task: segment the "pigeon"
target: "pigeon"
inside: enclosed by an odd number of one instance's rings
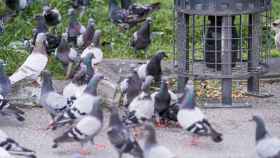
[[[154,77],[155,82],[160,82],[161,80],[162,71],[161,68],[161,60],[166,57],[167,57],[166,53],[162,51],[158,51],[156,55],[151,58],[146,64],[142,64],[138,69],[138,74],[141,79],[144,80],[147,75],[150,75]]]
[[[36,27],[37,28],[33,29],[32,33],[33,31],[33,35],[32,42],[31,42],[34,46],[35,44],[37,35],[40,33],[47,33],[48,31],[48,27],[47,25],[44,17],[40,15],[37,15],[36,17],[35,15]]]
[[[26,0],[4,0],[6,5],[10,10],[17,11],[22,10],[29,6],[30,5],[30,1]]]
[[[40,74],[45,68],[47,66],[48,58],[47,52],[46,49],[47,42],[47,38],[45,33],[39,33],[37,36],[35,44],[35,47],[34,47],[32,52],[25,61],[14,74],[13,73],[10,77],[11,84],[14,84],[19,81],[25,79],[30,79],[36,82],[36,80]]]
[[[133,38],[131,44],[131,45],[135,51],[135,52],[139,50],[144,50],[146,55],[147,55],[147,49],[151,42],[151,36],[150,32],[151,26],[152,21],[151,18],[147,18],[142,27],[137,32],[133,33]]]
[[[272,28],[276,33],[274,40],[275,40],[275,44],[277,49],[280,50],[280,20],[277,20],[272,23]]]
[[[82,34],[86,31],[86,29],[77,19],[75,10],[72,8],[71,7],[68,11],[69,19],[69,25],[67,29],[68,39],[67,37],[68,41],[69,42],[74,43],[76,46],[77,42],[77,37]]]
[[[2,148],[0,148],[0,157],[3,158],[15,158],[13,156],[9,154],[9,152]]]
[[[131,74],[120,83],[120,88],[121,94],[122,94],[124,99],[123,100],[123,104],[125,107],[129,107],[128,106],[134,98],[140,94],[141,90],[142,81],[138,75],[137,70],[133,70]]]
[[[174,113],[173,116],[169,116],[170,114],[169,112],[172,107],[170,106],[174,106],[176,105],[171,105],[172,101],[175,102],[177,102],[177,97],[172,91],[168,90],[168,84],[166,80],[164,78],[161,82],[160,88],[159,92],[155,92],[151,94],[151,96],[155,104],[155,113],[157,121],[157,125],[160,127],[165,125],[161,124],[161,120],[165,121],[165,120],[169,121],[170,118],[175,118],[171,120],[177,122],[177,113]]]
[[[259,116],[253,116],[253,121],[257,122],[256,123],[256,151],[259,158],[279,158],[280,156],[280,139],[271,136],[267,130],[265,126],[264,120]]]
[[[75,120],[82,118],[83,116],[90,115],[92,114],[94,107],[95,106],[99,106],[97,105],[101,104],[101,97],[99,96],[97,96],[97,86],[99,82],[100,81],[105,78],[103,76],[99,74],[95,74],[91,79],[83,93],[74,103],[68,111],[67,111],[63,114],[56,117],[51,127],[55,128],[59,126],[62,126],[68,123],[72,123],[76,121]]]
[[[214,142],[218,143],[222,141],[222,134],[216,131],[209,122],[206,117],[201,110],[197,107],[196,108],[195,91],[192,79],[188,81],[185,87],[185,91],[183,97],[181,98],[180,99],[178,103],[180,108],[177,117],[179,123],[182,128],[191,134],[192,134],[193,138],[191,144],[193,145],[197,145],[197,140],[199,136],[210,136]]]
[[[29,149],[22,146],[17,142],[13,139],[8,136],[4,131],[0,130],[0,148],[2,148],[9,152],[12,155],[20,156],[24,156],[30,158],[36,158],[36,153],[32,150]]]
[[[79,59],[79,55],[77,51],[68,44],[67,39],[67,33],[63,33],[62,38],[58,47],[55,52],[55,55],[57,59],[61,62],[64,68],[66,76],[66,78],[68,78],[71,72],[73,64],[77,62]]]
[[[43,14],[42,14],[44,17],[48,26],[54,26],[58,25],[61,21],[61,15],[58,9],[57,8],[53,8],[47,5],[43,7]]]
[[[83,93],[87,86],[87,85],[91,78],[94,74],[94,70],[92,67],[92,62],[93,54],[88,54],[83,60],[80,66],[80,69],[76,72],[71,81],[63,90],[63,96],[67,97],[68,98],[79,98]]]
[[[96,30],[94,35],[93,42],[94,43],[92,43],[82,52],[81,57],[82,58],[83,58],[88,54],[93,54],[92,63],[92,67],[95,68],[95,64],[96,65],[102,62],[103,58],[103,53],[101,49],[100,40],[101,34],[101,30]]]
[[[93,145],[97,145],[94,141],[95,136],[97,136],[100,132],[103,126],[103,113],[102,109],[101,104],[97,104],[92,107],[92,113],[90,116],[86,116],[84,117],[73,127],[60,136],[54,139],[54,143],[52,147],[57,148],[59,144],[69,142],[74,142],[76,141],[81,143],[82,148],[80,152],[80,153],[84,155],[88,153],[83,149],[85,144],[90,141]]]
[[[41,90],[41,94],[39,102],[47,111],[50,115],[52,119],[53,120],[58,114],[62,113],[71,107],[71,104],[69,104],[73,102],[69,102],[68,98],[64,97],[64,96],[57,93],[53,87],[52,78],[51,73],[47,71],[43,71],[42,74],[42,78],[43,80]]]
[[[116,106],[112,106],[114,107],[111,107],[111,114],[109,124],[109,128],[107,133],[109,140],[118,153],[118,158],[122,158],[122,155],[125,154],[129,154],[135,157],[136,158],[144,158],[143,156],[143,152],[137,141],[135,139],[129,128],[125,126],[123,122],[121,120],[119,114],[118,109]]]
[[[149,15],[151,13],[160,9],[160,7],[161,3],[160,2],[156,2],[154,3],[142,5],[138,4],[133,4],[129,5],[128,11],[129,9],[130,14],[135,14],[139,16],[140,17],[145,17]],[[126,0],[122,0],[124,1]]]
[[[129,104],[128,111],[129,111],[128,115],[126,119],[126,123],[133,126],[136,125],[140,125],[147,121],[151,121],[154,114],[154,103],[151,98],[150,94],[150,85],[151,85],[153,81],[153,77],[151,76],[147,76],[145,79],[144,83],[142,85],[141,90],[142,90],[140,94],[132,100],[133,101]]]
[[[121,0],[121,8],[124,9],[128,9],[131,4],[132,4],[131,1],[132,0]]]
[[[109,3],[109,18],[110,18],[112,23],[116,24],[116,25],[121,27],[123,29],[128,29],[134,26],[138,23],[145,21],[145,18],[141,17],[140,17],[137,15],[130,14],[128,10],[120,8],[117,3],[116,0],[110,0]]]
[[[90,1],[88,0],[72,0],[72,7],[75,9],[79,9],[80,11],[80,16],[82,17],[83,16],[85,11],[86,11],[86,7],[87,9],[90,5]]]
[[[26,119],[22,116],[24,113],[24,112],[20,110],[15,107],[11,107],[9,103],[8,95],[10,94],[11,90],[11,83],[8,77],[9,76],[6,76],[4,69],[4,61],[2,60],[0,60],[0,114],[4,116],[14,116],[17,120],[21,122],[25,120]]]
[[[95,22],[91,17],[88,21],[88,25],[85,32],[78,36],[77,41],[77,46],[84,49],[85,48],[87,48],[92,42],[94,37],[95,31]]]
[[[145,124],[143,128],[144,128],[141,133],[140,140],[143,140],[144,142],[143,149],[144,153],[144,157],[147,158],[176,158],[176,155],[169,150],[169,149],[164,146],[159,144],[156,137],[156,133],[155,129],[152,125],[148,124]]]

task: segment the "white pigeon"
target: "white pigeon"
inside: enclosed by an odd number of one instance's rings
[[[275,44],[277,49],[280,50],[280,19],[277,20],[272,23],[272,28],[276,33],[275,38],[274,41],[275,39]]]
[[[92,66],[94,69],[95,65],[96,65],[102,62],[103,58],[103,52],[100,45],[101,30],[96,30],[94,36],[93,43],[92,43],[82,52],[81,57],[81,58],[85,58],[87,54],[93,54],[92,62]]]
[[[154,103],[151,98],[150,93],[150,85],[151,85],[153,81],[153,77],[151,76],[147,76],[142,86],[142,92],[136,97],[135,97],[129,105],[128,109],[129,113],[129,115],[127,119],[128,122],[127,123],[131,122],[131,124],[141,124],[146,121],[151,121],[152,118],[154,114]]]
[[[279,158],[280,156],[280,139],[275,137],[272,137],[268,132],[265,126],[265,124],[262,118],[258,116],[253,116],[253,119],[256,123],[256,151],[259,158]]]
[[[9,77],[11,84],[14,84],[19,81],[25,79],[30,79],[34,81],[36,81],[41,72],[44,70],[47,65],[48,61],[48,57],[46,48],[47,42],[46,34],[44,33],[39,33],[37,36],[35,44],[35,47],[34,47],[32,52],[25,61],[17,70],[16,72]]]
[[[222,141],[222,134],[218,133],[212,126],[208,121],[206,117],[201,110],[197,107],[196,108],[195,91],[194,86],[192,80],[188,80],[188,82],[185,87],[185,91],[183,96],[179,101],[179,107],[180,107],[179,111],[177,115],[177,119],[181,127],[193,136],[192,145],[196,145],[197,143],[197,138],[200,136],[207,136],[211,137],[213,141],[218,143]]]
[[[144,153],[144,158],[176,158],[176,155],[169,150],[169,149],[164,146],[159,144],[156,137],[156,132],[153,126],[151,125],[146,124],[140,135],[141,135],[140,138],[141,136],[140,141],[141,139],[144,143],[143,148],[142,146]]]
[[[4,150],[6,149],[0,148],[0,157],[3,158],[15,158],[9,154],[8,151]]]

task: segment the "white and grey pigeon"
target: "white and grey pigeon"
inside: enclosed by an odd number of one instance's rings
[[[10,94],[11,90],[11,83],[8,77],[5,73],[4,68],[4,61],[2,60],[0,60],[0,114],[4,116],[11,116],[15,117],[18,121],[23,121],[26,119],[22,116],[24,113],[24,112],[20,110],[15,107],[11,107],[9,103],[9,100],[8,95]]]
[[[100,145],[96,144],[95,145],[94,139],[100,132],[103,126],[103,113],[102,109],[101,104],[97,104],[92,107],[92,114],[84,117],[73,127],[60,136],[54,139],[54,143],[52,147],[57,148],[59,144],[63,143],[72,142],[80,142],[82,148],[80,152],[83,156],[84,155],[88,153],[85,149],[83,149],[86,143],[90,142],[97,147]]]
[[[275,44],[277,49],[280,50],[280,20],[279,19],[275,21],[272,23],[272,28],[276,33],[274,40],[275,40]]]
[[[17,142],[13,139],[8,136],[4,131],[0,130],[0,148],[2,148],[9,152],[12,155],[19,156],[23,156],[29,158],[36,158],[36,153],[34,151],[22,146]]]
[[[151,125],[149,124],[145,124],[141,134],[140,135],[140,141],[143,141],[144,143],[142,149],[143,147],[144,154],[144,158],[176,158],[176,155],[172,152],[166,147],[162,145],[159,144],[157,140],[155,128]]]
[[[126,126],[124,124],[120,118],[118,108],[117,106],[113,106],[112,108],[111,106],[111,114],[109,122],[109,128],[107,132],[108,137],[110,142],[115,149],[118,153],[118,158],[122,158],[123,154],[129,154],[133,156],[135,158],[144,158],[143,156],[143,152],[137,141],[135,139],[130,129]]]
[[[32,51],[32,52],[27,58],[23,64],[18,68],[16,72],[9,77],[11,84],[15,84],[15,83],[24,79],[30,79],[34,81],[36,81],[40,74],[45,68],[47,65],[48,61],[48,57],[46,48],[47,42],[46,34],[44,33],[39,33],[37,36],[35,44],[35,46]]]
[[[253,119],[256,123],[256,151],[259,158],[279,158],[280,156],[280,139],[275,137],[272,137],[267,130],[265,126],[264,120],[259,116],[253,116]]]
[[[55,51],[55,55],[56,57],[62,64],[63,65],[66,76],[66,78],[68,78],[71,72],[73,66],[79,59],[79,54],[75,49],[75,48],[69,46],[67,39],[67,33],[63,33],[62,36],[62,38],[58,47]]]
[[[132,125],[140,125],[147,121],[151,121],[153,116],[154,116],[154,103],[151,98],[150,85],[151,85],[153,81],[153,77],[151,76],[147,76],[144,82],[141,87],[142,91],[137,97],[135,97],[129,105],[128,110],[128,115],[126,119],[126,123]]]
[[[42,15],[43,15],[48,26],[54,26],[58,25],[61,21],[62,17],[61,19],[61,15],[58,9],[57,8],[53,8],[48,5],[46,5],[43,7],[43,11]]]
[[[160,82],[161,80],[162,71],[161,66],[161,62],[163,58],[167,57],[166,53],[162,51],[160,51],[150,59],[146,64],[142,64],[138,69],[138,74],[141,79],[144,80],[146,76],[150,75],[154,77],[155,82]]]
[[[65,86],[63,90],[63,96],[67,97],[68,98],[78,98],[82,95],[88,84],[91,78],[94,74],[95,73],[93,68],[92,67],[92,62],[93,54],[87,54],[86,57],[82,59],[82,62],[79,69],[74,75],[70,83]]]
[[[156,119],[158,127],[159,126],[165,125],[161,123],[164,123],[169,121],[173,121],[177,122],[177,114],[176,110],[174,112],[174,109],[177,109],[178,111],[178,108],[172,106],[177,106],[171,103],[175,103],[179,100],[178,99],[175,93],[168,89],[168,85],[167,80],[163,79],[162,79],[160,87],[160,90],[155,92],[151,94],[152,99],[154,102]]]
[[[101,36],[101,30],[96,30],[94,34],[93,42],[82,52],[81,57],[82,58],[86,58],[84,57],[88,54],[93,54],[92,63],[92,67],[95,68],[97,64],[101,63],[103,59],[103,52],[101,48],[100,40]]]
[[[222,141],[222,134],[216,131],[209,122],[206,117],[200,109],[196,106],[195,91],[194,87],[193,82],[192,80],[188,80],[187,85],[186,83],[184,94],[182,98],[180,99],[178,104],[180,108],[178,113],[177,115],[177,119],[181,127],[193,136],[193,138],[191,144],[193,145],[197,145],[197,139],[201,136],[206,136],[211,137],[213,141],[218,143]]]
[[[94,19],[90,18],[88,21],[88,24],[86,29],[85,32],[82,33],[82,34],[77,37],[77,46],[80,48],[84,49],[88,47],[93,41],[94,36],[95,32],[95,23]]]
[[[122,94],[123,98],[123,105],[126,107],[128,107],[130,103],[131,103],[134,98],[140,94],[141,90],[142,81],[138,75],[137,70],[132,70],[132,73],[120,83],[120,90]]]
[[[47,71],[43,71],[42,74],[42,81],[43,79],[41,90],[41,94],[39,102],[41,106],[43,106],[50,115],[52,119],[53,120],[57,115],[62,113],[68,110],[71,106],[73,102],[72,102],[67,98],[60,94],[56,92],[53,86],[52,77],[51,73]]]
[[[78,21],[77,17],[76,13],[77,14],[73,8],[71,8],[68,10],[69,20],[69,24],[67,29],[68,41],[69,42],[74,43],[76,46],[77,42],[77,39],[79,35],[83,34],[86,30],[86,28]]]
[[[65,112],[61,115],[55,118],[55,120],[53,124],[52,125],[53,128],[55,128],[59,126],[62,126],[68,123],[72,123],[86,115],[91,115],[95,106],[97,106],[102,103],[100,102],[102,101],[100,96],[97,95],[97,86],[100,80],[104,79],[104,76],[99,74],[95,74],[91,79],[89,83],[81,96],[78,98],[77,99],[69,110]]]

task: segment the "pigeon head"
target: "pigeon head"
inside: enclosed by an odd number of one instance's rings
[[[167,58],[168,57],[164,51],[161,51],[157,52],[157,53],[155,57],[160,60],[164,59],[162,58]]]
[[[154,80],[154,77],[152,76],[146,76],[146,77],[143,83],[141,88],[143,92],[144,91],[145,93],[149,93],[150,91],[150,87]]]
[[[93,42],[94,46],[99,48],[100,46],[100,39],[102,34],[101,30],[96,30],[94,34]]]
[[[97,87],[99,82],[104,79],[104,76],[100,74],[95,74],[90,80],[85,90],[86,93],[91,94],[95,96],[97,95]]]
[[[95,27],[95,20],[92,18],[91,17],[88,21],[88,27]]]
[[[152,22],[152,18],[151,17],[147,17],[146,20],[150,25]]]
[[[188,80],[188,81],[185,87],[184,94],[180,100],[179,105],[181,108],[186,109],[194,109],[196,105],[195,96],[195,91],[194,87],[193,82],[192,80]]]
[[[275,21],[274,21],[271,26],[272,26],[272,29],[276,32],[280,32],[280,19],[279,19]]]
[[[256,123],[256,142],[257,142],[263,139],[268,133],[266,129],[265,124],[263,120],[260,116],[253,116],[252,120],[253,118],[253,121],[257,122]]]

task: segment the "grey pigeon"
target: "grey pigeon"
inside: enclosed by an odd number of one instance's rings
[[[74,97],[75,98],[79,98],[83,93],[89,82],[91,78],[94,74],[94,70],[92,67],[92,62],[93,54],[87,54],[85,58],[83,59],[79,69],[74,75],[70,83],[65,86],[63,90],[63,96],[67,97],[68,98]]]
[[[280,142],[279,138],[273,137],[270,135],[265,126],[264,120],[259,116],[253,116],[253,119],[256,123],[256,151],[259,158],[279,158],[280,156]]]
[[[131,45],[135,51],[135,52],[139,50],[143,50],[145,51],[145,55],[147,55],[147,51],[149,44],[150,46],[151,40],[151,28],[152,20],[151,18],[147,18],[143,25],[138,31],[133,34],[133,36],[132,40]]]
[[[6,76],[4,69],[4,61],[2,60],[0,60],[0,114],[4,116],[11,116],[15,117],[18,121],[23,121],[25,120],[23,116],[24,112],[20,110],[15,107],[11,107],[9,103],[8,95],[10,94],[11,90],[11,83],[8,77],[9,76]]]
[[[90,116],[86,116],[81,119],[75,126],[71,128],[63,134],[60,136],[54,139],[54,143],[52,147],[55,148],[57,148],[59,144],[63,143],[72,142],[80,142],[80,143],[82,147],[81,154],[85,154],[84,150],[83,149],[84,145],[88,142],[91,141],[92,144],[95,145],[94,139],[100,132],[103,126],[103,113],[102,109],[101,104],[96,104],[92,109],[92,113]]]
[[[17,142],[13,139],[8,136],[4,131],[0,130],[0,147],[4,149],[10,153],[11,155],[22,156],[29,158],[36,158],[35,152],[34,151],[29,149],[22,146]]]
[[[42,14],[44,17],[48,26],[55,26],[59,24],[61,20],[61,15],[58,9],[57,8],[53,8],[48,5],[45,5],[43,8],[43,14]]]
[[[280,20],[279,19],[275,21],[272,23],[272,31],[273,29],[276,33],[274,40],[275,40],[275,44],[277,49],[280,50]]]
[[[91,79],[83,93],[74,103],[70,109],[63,114],[55,118],[55,120],[53,124],[52,123],[53,128],[57,127],[58,126],[62,126],[68,123],[72,123],[76,120],[82,118],[83,116],[90,115],[92,114],[94,107],[99,105],[100,103],[101,105],[101,97],[99,96],[97,96],[97,86],[99,82],[100,81],[105,78],[103,76],[99,74],[95,74]]]
[[[80,35],[78,36],[77,41],[77,46],[84,49],[88,47],[93,41],[94,36],[95,32],[95,22],[91,17],[88,21],[88,24],[85,32],[84,32]]]
[[[129,105],[128,109],[129,113],[127,117],[126,122],[127,124],[136,125],[142,124],[147,121],[151,121],[154,114],[154,103],[151,98],[150,85],[151,85],[153,81],[153,77],[151,76],[147,76],[143,84],[142,85],[141,90],[142,90],[140,94],[132,100],[132,101]]]
[[[68,78],[71,72],[73,64],[75,64],[79,59],[79,55],[77,51],[68,44],[67,37],[67,33],[64,33],[62,36],[62,38],[58,47],[55,52],[55,55],[57,59],[61,62],[64,68],[66,76],[66,78]]]
[[[41,90],[41,94],[39,103],[45,108],[50,115],[52,119],[53,120],[58,114],[62,113],[71,107],[71,105],[68,100],[68,98],[64,97],[64,96],[57,93],[53,87],[52,78],[51,73],[47,71],[43,71],[42,74],[42,78],[43,80]]]
[[[143,152],[137,141],[134,138],[129,128],[124,125],[119,116],[118,108],[116,106],[112,106],[114,107],[111,107],[111,114],[109,124],[109,129],[107,133],[109,139],[111,143],[114,147],[118,153],[118,158],[122,158],[122,155],[125,154],[129,154],[135,157],[136,158],[144,158],[143,156]]]
[[[127,108],[128,106],[134,98],[140,94],[141,90],[142,81],[138,75],[136,70],[133,70],[131,74],[120,83],[120,89],[124,99],[123,103]]]
[[[140,139],[144,141],[143,149],[144,153],[144,157],[147,158],[176,158],[176,155],[169,150],[169,149],[164,146],[159,144],[157,140],[156,133],[156,132],[153,126],[149,124],[145,124],[143,132],[141,133],[141,137]]]
[[[78,21],[76,13],[74,9],[72,8],[71,7],[68,11],[69,19],[69,24],[67,29],[68,39],[67,37],[69,43],[70,42],[75,44],[75,45],[77,44],[77,40],[78,36],[85,32],[86,30],[86,28]]]
[[[167,57],[166,53],[162,51],[160,51],[150,59],[146,64],[142,64],[138,69],[138,74],[141,79],[144,80],[146,76],[150,75],[154,77],[155,82],[160,82],[161,80],[162,71],[161,66],[161,62],[163,58]]]
[[[194,87],[193,82],[192,80],[188,80],[188,82],[185,87],[185,91],[183,97],[179,100],[179,104],[178,102],[180,108],[178,113],[177,116],[178,121],[181,127],[188,132],[193,136],[192,144],[195,145],[197,144],[197,138],[200,136],[207,136],[211,137],[213,141],[218,143],[222,141],[222,134],[216,131],[209,122],[206,117],[200,109],[196,106],[195,91]]]

